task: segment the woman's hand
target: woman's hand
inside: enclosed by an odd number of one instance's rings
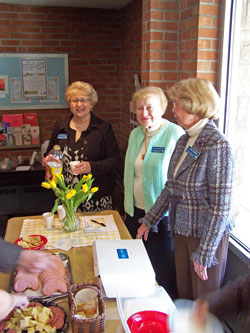
[[[72,172],[76,175],[77,175],[81,174],[86,173],[86,174],[91,172],[91,167],[89,162],[81,162],[77,164],[72,170]]]
[[[50,155],[48,155],[43,159],[43,163],[46,167],[48,163],[49,162],[57,162],[61,163],[59,160],[52,155],[48,154]]]
[[[53,269],[54,267],[54,263],[53,256],[52,254],[37,250],[28,250],[24,249],[26,250],[22,250],[16,264],[21,267],[26,271],[32,273],[41,273],[45,270]]]
[[[197,261],[194,261],[194,269],[197,274],[198,275],[200,279],[204,280],[208,280],[207,269],[207,267],[205,266],[200,265]]]
[[[148,237],[148,234],[150,229],[149,229],[143,222],[139,228],[138,227],[136,239],[141,239],[143,236],[144,241],[147,241]]]

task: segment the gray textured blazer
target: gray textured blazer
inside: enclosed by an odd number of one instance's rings
[[[192,151],[186,155],[174,178],[174,170],[182,154],[188,139],[188,135],[183,135],[178,141],[170,162],[168,173],[168,179],[163,190],[154,205],[140,222],[144,222],[149,227],[154,228],[164,214],[166,210],[173,208],[173,197],[178,197],[179,201],[176,205],[173,233],[200,238],[200,245],[196,251],[192,254],[191,259],[199,262],[199,264],[209,267],[217,263],[215,253],[222,236],[230,231],[233,226],[233,221],[230,213],[233,173],[233,160],[232,151],[229,143],[225,137],[217,128],[213,121],[209,120],[198,136],[192,147]]]

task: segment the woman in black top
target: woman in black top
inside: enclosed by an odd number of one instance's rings
[[[92,113],[92,109],[98,100],[98,95],[92,86],[87,83],[78,81],[71,84],[67,89],[65,95],[68,104],[72,114],[67,121],[56,121],[53,128],[50,140],[44,161],[45,165],[54,158],[48,154],[55,144],[59,144],[63,152],[63,173],[66,185],[74,185],[82,178],[83,174],[92,173],[94,180],[93,186],[100,188],[89,201],[82,203],[79,207],[81,211],[96,211],[112,209],[112,197],[115,184],[115,174],[120,162],[120,155],[118,145],[110,123],[99,118]],[[71,161],[81,161],[72,170],[70,166]]]

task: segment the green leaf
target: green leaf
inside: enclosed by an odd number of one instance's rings
[[[59,199],[58,197],[55,201],[54,205],[51,211],[52,215],[53,214],[57,211],[59,200]]]

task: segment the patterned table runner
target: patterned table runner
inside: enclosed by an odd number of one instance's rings
[[[58,218],[54,218],[53,223],[53,229],[48,231],[45,227],[44,220],[42,219],[25,219],[23,222],[22,228],[20,236],[36,234],[40,235],[44,235],[48,240],[46,247],[47,249],[62,248],[61,246],[57,246],[57,242],[61,241],[60,244],[64,240],[68,242],[71,241],[71,247],[91,246],[94,241],[98,239],[120,239],[120,235],[116,226],[114,219],[112,215],[105,215],[101,216],[88,216],[88,218],[96,220],[97,219],[103,218],[108,221],[109,228],[106,229],[104,228],[99,231],[86,233],[84,230],[82,223],[83,223],[83,217],[80,217],[81,225],[81,229],[77,231],[73,232],[65,232],[62,228],[61,223]]]

